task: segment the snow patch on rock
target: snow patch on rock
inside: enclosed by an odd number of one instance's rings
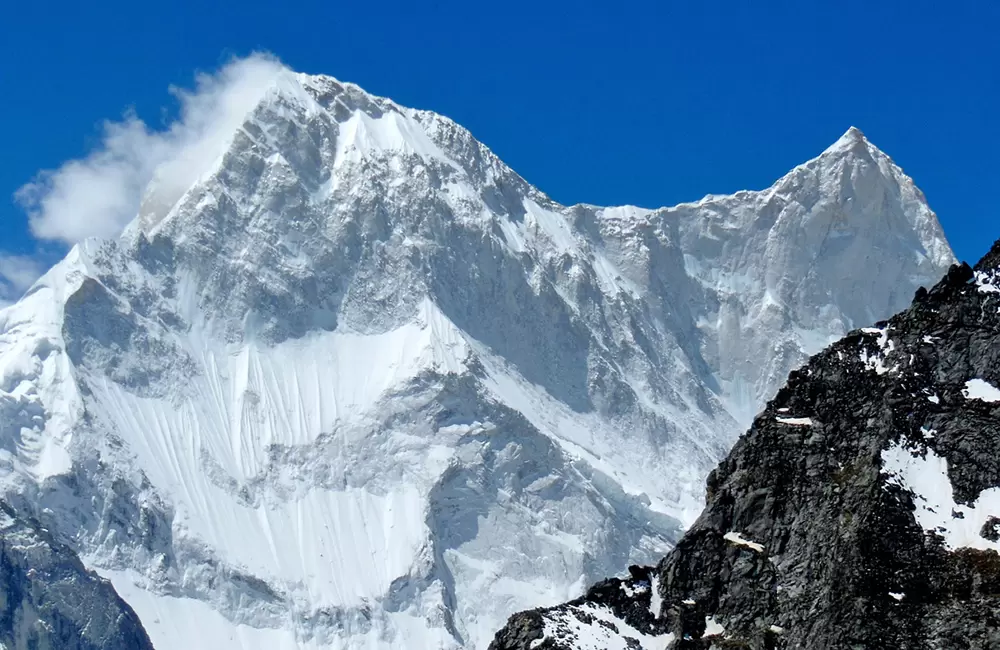
[[[1000,289],[997,285],[997,280],[994,275],[983,271],[977,271],[975,274],[975,279],[974,281],[980,293],[1000,293]]]
[[[990,403],[1000,401],[1000,390],[988,382],[982,379],[975,378],[967,381],[965,387],[962,392],[966,399],[975,400],[979,400]]]
[[[982,491],[971,507],[954,501],[952,484],[948,476],[948,461],[929,448],[918,450],[911,449],[897,443],[882,452],[882,472],[886,475],[888,483],[897,486],[911,493],[916,507],[914,514],[917,521],[928,534],[940,535],[949,549],[968,548],[1000,551],[1000,543],[986,539],[980,534],[987,519],[1000,513],[1000,488],[992,488]]]
[[[660,617],[663,600],[659,590],[659,575],[655,572],[654,572],[651,579],[650,596],[650,603],[649,610],[655,620]]]
[[[775,420],[780,423],[795,426],[811,426],[813,423],[812,419],[807,417],[776,417]]]
[[[722,635],[725,633],[725,629],[714,617],[710,616],[705,618],[705,631],[703,636],[715,636]]]
[[[726,533],[723,538],[735,545],[749,548],[759,553],[764,552],[765,549],[763,545],[744,538],[740,533],[731,531]]]
[[[551,639],[577,650],[636,650],[635,642],[641,650],[666,650],[675,638],[670,634],[655,636],[641,632],[613,614],[609,608],[601,606],[583,605],[565,607],[546,617],[543,638],[538,643]]]

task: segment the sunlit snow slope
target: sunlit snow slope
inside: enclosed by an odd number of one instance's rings
[[[593,580],[660,557],[700,506],[703,478],[793,366],[849,330],[906,306],[918,286],[936,280],[954,259],[935,217],[910,179],[856,130],[767,189],[656,210],[557,205],[514,173],[464,129],[440,115],[408,109],[331,79],[282,72],[251,110],[212,169],[182,195],[153,182],[135,222],[119,240],[82,243],[0,317],[0,459],[7,499],[36,517],[112,583],[137,612],[157,648],[484,648],[509,613],[574,597]]]

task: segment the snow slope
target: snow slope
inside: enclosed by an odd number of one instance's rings
[[[157,648],[483,648],[512,611],[570,599],[595,579],[662,556],[700,507],[703,478],[789,371],[825,343],[903,307],[918,286],[935,280],[954,259],[935,217],[910,179],[856,130],[763,192],[744,192],[658,210],[558,205],[518,176],[460,126],[437,114],[409,109],[329,78],[285,71],[250,111],[223,153],[185,193],[151,184],[137,219],[119,239],[85,241],[0,317],[0,457],[7,499],[36,517],[111,581],[137,612]]]

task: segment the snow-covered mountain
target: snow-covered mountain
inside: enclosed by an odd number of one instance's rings
[[[703,479],[792,369],[833,339],[906,306],[918,286],[934,282],[954,260],[932,210],[909,178],[855,129],[765,191],[719,196],[660,210],[559,205],[521,178],[463,128],[438,114],[408,109],[328,77],[281,72],[232,137],[224,154],[189,188],[153,180],[135,221],[118,240],[87,240],[40,280],[18,304],[0,312],[0,460],[4,496],[14,508],[36,518],[112,584],[138,615],[156,648],[484,648],[512,611],[574,598],[593,580],[660,558],[701,507]]]

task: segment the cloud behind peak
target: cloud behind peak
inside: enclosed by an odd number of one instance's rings
[[[245,58],[234,59],[215,72],[199,74],[193,89],[169,89],[181,104],[177,118],[162,130],[152,130],[134,114],[128,112],[121,121],[105,123],[100,143],[86,157],[65,162],[57,169],[43,171],[16,192],[15,198],[27,213],[32,232],[36,238],[73,244],[91,236],[115,237],[135,218],[147,187],[154,180],[158,205],[170,206],[205,173],[224,151],[233,135],[276,77],[287,69],[273,56],[254,54]]]

